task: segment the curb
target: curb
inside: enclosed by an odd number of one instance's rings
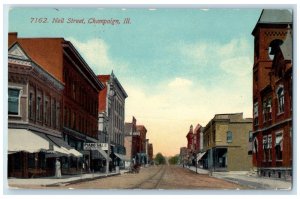
[[[122,174],[120,173],[112,173],[114,174],[100,176],[87,178],[80,179],[64,182],[60,182],[51,184],[43,185],[41,186],[48,187],[54,187],[65,186],[78,183],[83,182],[99,179],[109,177],[120,175]]]

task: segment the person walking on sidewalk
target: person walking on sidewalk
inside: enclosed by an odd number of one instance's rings
[[[55,165],[55,177],[57,178],[61,178],[61,165],[59,160],[57,157]]]

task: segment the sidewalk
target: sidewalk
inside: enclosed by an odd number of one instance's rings
[[[9,178],[8,181],[8,186],[11,188],[16,188],[21,185],[26,185],[43,186],[47,187],[56,186],[63,186],[80,182],[88,181],[117,175],[120,175],[128,172],[128,170],[120,170],[120,173],[108,173],[110,174],[102,173],[91,173],[79,175],[63,175],[62,178],[49,177],[37,178],[22,179],[18,178]]]
[[[234,183],[246,186],[252,189],[271,190],[291,190],[292,186],[292,182],[291,181],[287,181],[274,179],[265,178],[256,176],[249,176],[247,171],[242,171],[240,172],[212,172],[212,177],[213,177],[226,180]],[[197,173],[204,174],[209,174],[209,172],[210,171],[198,168],[197,169]],[[194,172],[196,171],[195,167],[191,166],[186,168]]]

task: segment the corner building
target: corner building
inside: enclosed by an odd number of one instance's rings
[[[252,33],[254,37],[254,55],[253,78],[253,138],[253,165],[256,169],[259,176],[269,177],[273,178],[290,179],[292,175],[292,151],[293,147],[292,136],[292,68],[292,13],[287,10],[274,10],[264,9]]]
[[[61,138],[57,140],[62,146],[65,142],[70,146],[78,151],[84,156],[80,159],[71,157],[69,158],[61,158],[62,170],[69,174],[80,173],[83,168],[83,172],[88,172],[94,169],[93,160],[101,157],[101,154],[92,155],[91,151],[83,149],[84,143],[97,142],[98,136],[98,94],[104,87],[97,77],[75,48],[70,41],[68,41],[63,38],[19,38],[16,33],[9,33],[9,44],[18,42],[34,62],[38,64],[41,68],[63,85],[61,103],[56,104],[60,119],[55,126],[61,127],[61,131],[59,135]],[[50,89],[49,93],[55,95]],[[47,108],[40,107],[43,110],[47,110]],[[46,100],[47,96],[40,99]]]

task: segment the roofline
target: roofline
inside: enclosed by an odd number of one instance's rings
[[[272,25],[276,24],[280,25],[289,24],[293,24],[293,22],[259,22],[265,9],[262,9],[261,13],[257,21],[253,30],[252,31],[251,33],[254,37],[254,32],[255,32],[257,27],[259,24],[268,25],[268,24]],[[293,18],[293,15],[292,16]]]
[[[85,61],[77,50],[70,41],[64,40],[64,44],[66,44],[65,46],[69,48],[70,48],[70,49],[79,59],[82,63],[82,64],[85,68],[86,70],[87,68],[87,72],[92,76],[94,82],[94,84],[95,82],[98,87],[100,91],[101,90],[105,88],[104,84],[98,79],[96,75],[93,71]]]
[[[119,81],[117,77],[114,75],[113,77],[116,82],[117,85],[120,89],[125,98],[129,97],[128,96],[126,92]],[[111,76],[110,77],[111,79]]]

